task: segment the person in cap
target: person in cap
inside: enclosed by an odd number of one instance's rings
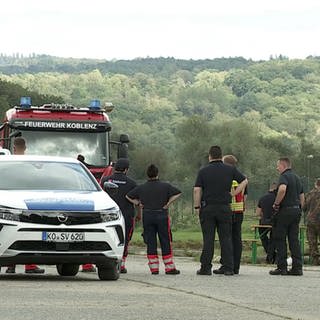
[[[117,203],[121,210],[125,220],[125,243],[120,272],[123,273],[127,273],[126,265],[126,261],[128,254],[128,247],[134,230],[135,222],[135,209],[133,204],[126,199],[126,194],[137,186],[136,182],[127,176],[127,173],[129,169],[129,163],[128,159],[124,158],[119,158],[115,164],[114,169],[114,173],[110,176],[103,177],[101,181],[102,187],[106,181],[111,182],[117,185],[118,189],[116,194],[110,194],[110,197]],[[141,216],[140,209],[138,206],[138,212],[136,220],[139,220]]]
[[[165,273],[168,275],[175,275],[180,274],[180,271],[176,269],[173,259],[173,253],[171,244],[172,240],[170,224],[170,219],[168,209],[171,204],[181,195],[181,191],[170,184],[159,180],[158,169],[154,164],[148,166],[147,171],[148,181],[132,190],[127,195],[127,199],[136,205],[140,205],[143,209],[143,234],[144,240],[147,245],[147,253],[149,268],[152,274],[155,275],[159,274],[159,259],[157,249],[157,237],[159,237],[161,248],[163,261],[165,265]]]

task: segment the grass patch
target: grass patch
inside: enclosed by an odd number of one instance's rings
[[[183,220],[187,223],[181,223],[181,219],[172,219],[172,223],[173,247],[175,255],[190,256],[196,257],[198,260],[202,247],[202,234],[198,219],[193,215],[187,219],[185,215]],[[244,220],[242,226],[242,239],[254,239],[254,230],[252,230],[251,225],[258,224],[258,219],[251,210],[244,214]],[[142,231],[142,226],[140,221],[136,226],[131,242],[131,246],[146,248],[141,235]],[[249,241],[243,241],[242,262],[250,263],[252,255],[252,243]],[[260,241],[257,241],[257,263],[264,263],[266,255]],[[215,256],[220,256],[220,249],[219,242],[215,241]],[[308,245],[305,242],[305,247],[308,251]],[[157,248],[161,248],[159,244]],[[215,239],[218,239],[217,234]]]
[[[201,229],[199,224],[194,226],[191,228],[178,228],[174,226],[172,230],[173,242],[173,248],[189,250],[201,250],[202,246],[202,234]],[[242,239],[254,239],[254,232],[251,228],[251,225],[259,222],[255,217],[249,216],[245,216],[242,226]],[[140,223],[139,225],[137,225],[131,241],[131,245],[142,247],[146,246],[144,245],[143,239],[141,235],[142,231],[142,227]],[[244,242],[244,250],[251,250],[251,247],[248,247]],[[215,247],[219,248],[218,242]],[[216,234],[216,240],[218,237]]]

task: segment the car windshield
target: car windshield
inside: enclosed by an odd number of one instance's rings
[[[104,166],[108,165],[108,151],[107,149],[108,145],[107,141],[108,137],[105,132],[94,133],[88,132],[73,132],[43,131],[21,131],[27,143],[27,155],[44,155],[59,156],[77,158],[78,154],[82,154],[85,158],[85,163],[95,166]]]
[[[99,188],[95,180],[80,163],[55,162],[51,161],[0,161],[0,190],[62,190],[85,191],[98,191]]]

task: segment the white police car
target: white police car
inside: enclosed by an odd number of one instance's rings
[[[2,155],[0,159],[0,266],[15,264],[43,264],[56,265],[58,273],[63,276],[73,276],[77,274],[80,264],[92,263],[97,265],[99,279],[104,280],[117,280],[119,276],[119,267],[124,247],[124,220],[118,206],[101,188],[87,168],[76,160],[69,158],[19,155]]]

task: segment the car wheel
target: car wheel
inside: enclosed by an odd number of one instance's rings
[[[60,264],[55,267],[57,267],[57,271],[59,275],[64,276],[74,276],[78,273],[79,269],[79,265],[71,264]]]
[[[120,273],[120,264],[117,262],[110,266],[98,266],[98,275],[100,280],[115,280],[119,279]]]

